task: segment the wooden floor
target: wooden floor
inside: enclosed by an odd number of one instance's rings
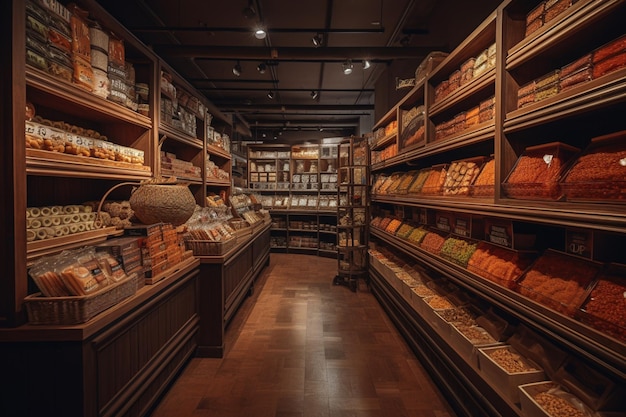
[[[254,294],[246,300],[228,329],[226,353],[223,359],[193,358],[153,412],[151,417],[242,417],[360,417],[364,416],[397,417],[450,417],[454,415],[417,360],[371,293],[366,291],[352,292],[347,287],[331,285],[336,269],[336,260],[306,255],[271,254],[270,263],[255,285]]]

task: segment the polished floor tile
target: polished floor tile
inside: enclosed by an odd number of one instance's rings
[[[154,410],[151,417],[452,417],[453,413],[416,358],[373,296],[367,291],[352,292],[347,288],[331,284],[337,267],[336,260],[305,255],[271,254],[270,264],[255,283],[255,291],[243,304],[227,330],[225,355],[222,359],[193,358]]]

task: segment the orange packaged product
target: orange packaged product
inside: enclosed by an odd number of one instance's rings
[[[613,264],[599,274],[590,292],[579,313],[579,318],[592,327],[610,336],[626,342],[626,296],[626,283],[623,278],[626,274],[626,266]]]
[[[594,138],[586,149],[573,163],[566,174],[561,184],[565,197],[569,200],[597,200],[626,201],[626,130]]]
[[[72,37],[72,55],[74,59],[78,58],[87,63],[91,63],[91,45],[89,27],[87,23],[87,19],[88,13],[74,5],[70,10],[72,13],[70,19],[70,25]]]
[[[495,191],[495,159],[492,158],[484,164],[484,165],[478,176],[471,187],[471,195],[476,197],[487,196],[493,196]]]
[[[533,256],[529,253],[522,253],[501,247],[485,242],[480,242],[469,260],[467,267],[469,271],[473,272],[482,277],[508,288],[513,288],[516,281],[530,264]]]
[[[579,152],[578,148],[559,142],[554,142],[527,148],[517,161],[513,169],[509,174],[502,186],[508,197],[514,198],[547,199],[557,200],[563,196],[559,183],[561,176],[569,161]]]
[[[441,195],[442,193],[444,183],[446,178],[448,165],[446,164],[440,164],[442,165],[433,166],[421,189],[421,194],[426,195]]]
[[[517,292],[539,303],[569,316],[573,316],[585,300],[589,287],[600,269],[600,264],[581,258],[548,249],[543,255],[539,257],[520,279],[517,283]]]

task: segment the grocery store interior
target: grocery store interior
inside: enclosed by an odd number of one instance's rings
[[[0,80],[0,151],[3,161],[0,243],[0,352],[3,387],[0,391],[0,416],[128,417],[258,416],[277,417],[620,417],[626,415],[626,136],[626,0],[324,0],[317,2],[274,0],[107,0],[8,0],[0,4],[2,76]]]

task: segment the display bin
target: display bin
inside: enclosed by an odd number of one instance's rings
[[[233,238],[226,240],[217,241],[199,240],[185,240],[186,248],[193,251],[194,256],[198,256],[221,255],[226,253],[230,250],[235,247],[237,239],[233,237]]]
[[[599,273],[594,282],[589,293],[580,310],[576,312],[576,317],[582,322],[605,334],[626,343],[626,302],[625,298],[626,290],[626,265],[610,264]]]
[[[443,185],[444,185],[449,166],[449,164],[437,164],[439,165],[432,166],[428,176],[425,180],[421,190],[421,195],[428,195],[437,196],[442,195],[443,191]]]
[[[559,181],[568,164],[579,151],[578,148],[559,142],[554,142],[545,144],[529,147],[525,151],[518,159],[502,185],[503,189],[509,198],[558,200],[562,197],[562,193]]]
[[[141,286],[143,286],[144,274],[133,273],[124,280],[108,286],[92,294],[81,296],[51,297],[45,297],[40,293],[35,293],[24,298],[24,304],[26,308],[29,323],[39,325],[70,325],[84,323],[123,300],[135,294],[140,286],[138,280],[142,281]]]
[[[452,323],[449,337],[450,345],[465,361],[475,369],[479,369],[478,356],[477,350],[481,348],[504,345],[500,342],[497,342],[487,331],[478,326],[468,326],[458,323]]]
[[[394,195],[399,193],[398,189],[401,184],[404,180],[407,174],[403,172],[397,172],[392,174],[393,181],[391,181],[387,188],[386,186],[385,193],[387,194]]]
[[[408,191],[412,184],[418,176],[418,171],[414,170],[405,173],[402,177],[395,191],[395,194],[404,195],[408,193]]]
[[[545,306],[568,316],[573,317],[586,298],[591,284],[601,268],[602,264],[582,258],[548,249],[540,256],[516,282],[515,290],[521,294]]]
[[[432,51],[425,57],[416,69],[415,74],[416,85],[417,84],[423,81],[425,77],[429,75],[449,54],[445,52],[436,51]]]
[[[425,114],[424,107],[422,104],[421,106],[417,106],[409,110],[403,110],[401,117],[401,128],[399,140],[400,140],[400,149],[404,150],[424,145],[426,141],[425,134]]]
[[[530,265],[537,255],[535,251],[519,251],[498,246],[485,242],[481,241],[470,258],[467,267],[468,271],[488,280],[496,283],[506,288],[513,289],[518,279]]]
[[[516,404],[520,402],[520,392],[518,386],[531,383],[546,381],[546,375],[540,367],[528,359],[523,357],[518,353],[509,345],[502,346],[478,348],[478,356],[479,368],[482,376],[489,384],[505,398],[511,402]],[[515,368],[509,368],[506,364],[495,359],[491,355],[497,352],[502,355],[502,360],[508,360]]]
[[[478,176],[487,158],[481,156],[477,157],[454,161],[450,164],[443,187],[443,195],[446,196],[458,196],[456,195],[466,196],[470,194],[471,187]]]
[[[451,324],[442,317],[445,311],[453,310],[466,304],[463,300],[455,297],[454,292],[445,296],[439,295],[435,295],[431,297],[426,297],[422,299],[426,307],[423,309],[423,317],[439,335],[448,340],[451,330]]]
[[[610,134],[593,138],[588,146],[571,165],[560,183],[565,198],[569,201],[593,201],[626,202],[626,131],[621,131]]]
[[[548,412],[535,398],[538,394],[549,393],[557,397],[564,404],[560,408],[564,415],[582,415],[575,412],[580,411],[584,417],[595,417],[591,411],[585,407],[582,411],[579,407],[583,402],[561,389],[559,385],[551,381],[543,381],[520,385],[518,388],[519,390],[520,406],[522,413],[525,417],[554,417],[554,415]],[[573,407],[570,412],[566,411],[569,407]]]
[[[411,301],[416,311],[423,316],[425,308],[431,308],[426,305],[425,299],[434,296],[435,292],[424,283],[417,285],[411,289]]]
[[[626,394],[626,385],[611,378],[596,369],[591,365],[573,356],[569,356],[558,370],[553,380],[557,382],[569,392],[584,402],[593,411],[603,410],[610,411],[625,411],[624,404],[624,397]]]
[[[377,194],[382,195],[390,194],[391,192],[392,185],[397,182],[403,173],[401,172],[394,172],[386,178],[386,179],[377,190]]]
[[[466,268],[469,260],[475,251],[478,245],[477,241],[469,239],[465,239],[454,236],[449,236],[445,241],[442,247],[440,256],[446,260]]]
[[[420,194],[425,181],[428,177],[432,168],[429,167],[419,170],[414,180],[409,187],[407,191],[408,195],[413,195]]]

